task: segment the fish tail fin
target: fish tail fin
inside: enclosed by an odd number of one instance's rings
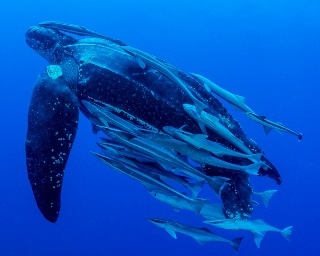
[[[197,198],[195,199],[193,200],[195,201],[189,202],[189,203],[193,210],[197,215],[200,215],[200,213],[202,209],[208,200],[206,199],[201,198]]]
[[[261,192],[257,194],[256,195],[260,196],[265,206],[265,207],[269,207],[268,206],[270,200],[277,191],[278,190],[266,190],[268,191]]]
[[[291,236],[292,232],[293,226],[290,226],[286,228],[281,231],[282,236],[288,241],[290,241]]]
[[[196,182],[188,184],[187,186],[190,191],[192,198],[196,198],[198,194],[202,188],[205,182],[204,180],[202,181]]]
[[[236,238],[232,240],[231,241],[231,245],[235,251],[238,251],[238,249],[243,238],[244,237],[240,237]]]

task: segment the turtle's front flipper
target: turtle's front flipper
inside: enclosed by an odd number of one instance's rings
[[[51,222],[56,222],[59,214],[61,189],[65,168],[68,158],[77,130],[79,113],[78,106],[78,101],[61,74],[57,76],[52,76],[49,69],[38,78],[34,88],[28,114],[28,128],[26,142],[26,160],[29,180],[38,206],[45,218]]]

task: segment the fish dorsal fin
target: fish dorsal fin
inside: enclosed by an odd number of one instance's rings
[[[234,94],[234,95],[240,102],[245,103],[246,99],[244,96],[242,96]]]
[[[256,117],[260,120],[264,121],[266,118],[266,116],[262,115],[256,115]]]
[[[183,130],[186,126],[187,128],[187,124],[182,125],[179,129],[181,132],[185,132]]]
[[[166,229],[166,230],[174,239],[178,239],[177,238],[175,231],[170,229]]]
[[[254,221],[260,224],[266,225],[266,222],[262,219],[257,219]]]
[[[193,136],[192,134],[192,139],[202,141],[207,139],[208,137],[208,135],[204,134],[194,134]]]

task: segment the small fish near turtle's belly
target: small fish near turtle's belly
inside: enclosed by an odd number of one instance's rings
[[[99,102],[111,105],[116,108],[120,109],[158,129],[162,129],[163,127],[168,125],[176,127],[180,127],[187,124],[187,129],[197,133],[201,133],[197,123],[189,117],[183,108],[183,103],[193,103],[181,89],[168,79],[152,70],[131,69],[129,76],[126,69],[125,74],[119,74],[107,69],[103,69],[89,63],[85,66],[86,76],[79,81],[78,94],[79,99],[83,100]]]
[[[100,68],[91,64],[86,64],[85,68],[86,74],[85,79],[79,81],[78,95],[79,99],[103,105],[106,104],[123,111],[127,113],[133,117],[143,121],[138,123],[145,123],[149,124],[142,129],[151,127],[162,130],[164,126],[172,126],[176,128],[186,125],[183,130],[196,134],[202,133],[198,123],[188,115],[183,108],[183,104],[194,104],[186,93],[182,91],[180,87],[164,76],[152,69],[133,69],[128,72],[115,72],[105,68]],[[251,199],[250,200],[251,193],[246,193],[238,206],[239,197],[237,197],[238,191],[247,191],[250,187],[247,173],[233,171],[230,177],[233,187],[228,190],[228,195],[222,199],[225,207],[229,207],[226,212],[228,215],[237,217],[242,216],[245,218],[251,214],[252,210]],[[208,97],[203,93],[199,96],[208,103],[209,109],[206,111],[217,113],[229,120],[237,127],[238,132],[243,133],[239,125],[227,112],[218,100]],[[218,172],[214,172],[216,168],[212,167],[208,169],[206,164],[203,171],[210,176],[230,174],[230,170],[218,170]],[[208,131],[209,139],[223,143],[228,146],[228,142],[215,133]],[[81,108],[81,109],[86,116],[86,108]],[[190,81],[190,86],[197,86]],[[237,180],[241,180],[238,187]],[[233,162],[239,160],[233,159]],[[199,88],[200,93],[202,88]]]

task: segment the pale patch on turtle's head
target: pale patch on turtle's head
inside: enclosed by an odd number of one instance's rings
[[[76,40],[69,36],[60,32],[60,31],[42,27],[38,26],[30,27],[26,33],[26,44],[30,47],[44,58],[51,64],[58,64],[63,56],[63,46],[74,43]]]

